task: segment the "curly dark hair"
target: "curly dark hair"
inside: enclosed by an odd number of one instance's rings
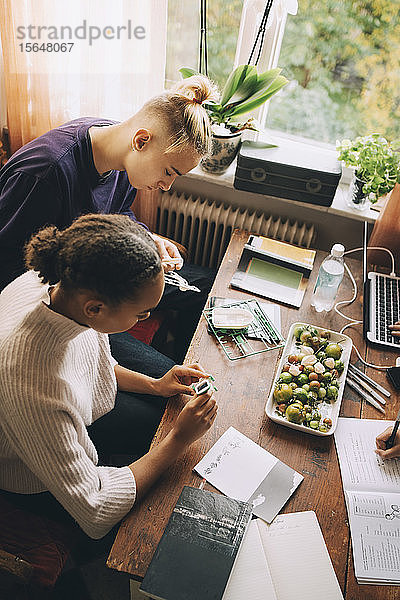
[[[154,241],[145,229],[124,215],[87,214],[78,218],[67,228],[61,231],[54,226],[49,226],[36,233],[25,246],[25,261],[27,268],[38,271],[43,283],[54,284],[60,282],[64,289],[84,289],[93,291],[104,301],[114,305],[124,301],[135,299],[142,284],[155,278],[162,269],[161,261]]]

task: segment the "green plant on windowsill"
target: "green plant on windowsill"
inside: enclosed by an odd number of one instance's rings
[[[339,153],[338,159],[344,162],[347,167],[353,167],[355,170],[355,176],[364,183],[362,189],[363,192],[369,199],[373,203],[377,202],[378,198],[392,190],[396,182],[400,182],[400,155],[393,145],[378,133],[374,133],[370,135],[362,137],[358,137],[353,141],[346,139],[337,142],[336,148]],[[396,147],[400,146],[397,142]]]
[[[209,115],[215,133],[220,132],[222,128],[233,134],[248,129],[256,131],[260,129],[253,118],[244,121],[243,116],[263,104],[288,83],[288,79],[281,75],[281,68],[274,68],[258,75],[256,66],[244,64],[239,66],[231,72],[222,91],[219,103],[214,102],[202,103]],[[184,79],[200,73],[189,67],[184,67],[179,70]]]

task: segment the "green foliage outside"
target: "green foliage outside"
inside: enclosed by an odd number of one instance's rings
[[[207,5],[207,23],[208,75],[222,89],[233,66],[235,55],[241,15],[243,6],[243,0],[208,0]],[[198,66],[200,14],[200,0],[168,0],[168,24],[166,83],[169,88],[171,83],[179,79],[178,69],[183,66],[189,66],[197,70]]]
[[[298,15],[288,17],[279,63],[283,68],[283,74],[292,82],[271,100],[267,122],[268,127],[335,144],[337,138],[352,138],[378,131],[391,141],[400,136],[400,0],[378,0],[364,1],[342,0],[318,2],[307,0],[299,0]]]
[[[400,139],[400,0],[327,0],[321,1],[299,0],[298,15],[288,17],[279,62],[282,72],[290,81],[270,102],[267,127],[334,144],[337,139],[348,138],[379,132],[389,140]],[[243,0],[208,0],[208,57],[209,75],[222,89],[233,66]],[[178,70],[183,64],[198,69],[199,27],[199,0],[169,0],[166,86],[178,80]]]

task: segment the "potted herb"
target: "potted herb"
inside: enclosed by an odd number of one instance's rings
[[[263,104],[289,82],[284,76],[280,75],[281,69],[277,68],[258,74],[255,66],[249,65],[240,65],[230,74],[223,89],[219,102],[211,102],[203,104],[209,114],[212,125],[213,139],[213,146],[212,155],[202,159],[201,165],[204,170],[214,173],[223,173],[233,161],[239,150],[242,132],[246,129],[259,131],[254,118],[247,119],[242,117]],[[191,68],[184,67],[179,70],[184,79],[199,73]]]
[[[396,182],[400,180],[400,155],[384,137],[377,133],[358,138],[352,141],[346,139],[337,143],[338,157],[346,166],[354,169],[353,178],[349,193],[349,201],[352,206],[360,209],[366,207],[367,199],[372,203],[377,202],[378,198],[392,190]]]

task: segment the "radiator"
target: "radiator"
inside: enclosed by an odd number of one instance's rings
[[[316,233],[313,225],[269,215],[263,212],[251,210],[230,206],[203,198],[188,196],[174,192],[161,192],[155,197],[156,207],[156,227],[155,232],[178,242],[185,246],[188,250],[188,258],[193,264],[212,267],[218,267],[229,243],[231,235],[234,229],[239,228],[247,231],[308,248],[312,246]]]

